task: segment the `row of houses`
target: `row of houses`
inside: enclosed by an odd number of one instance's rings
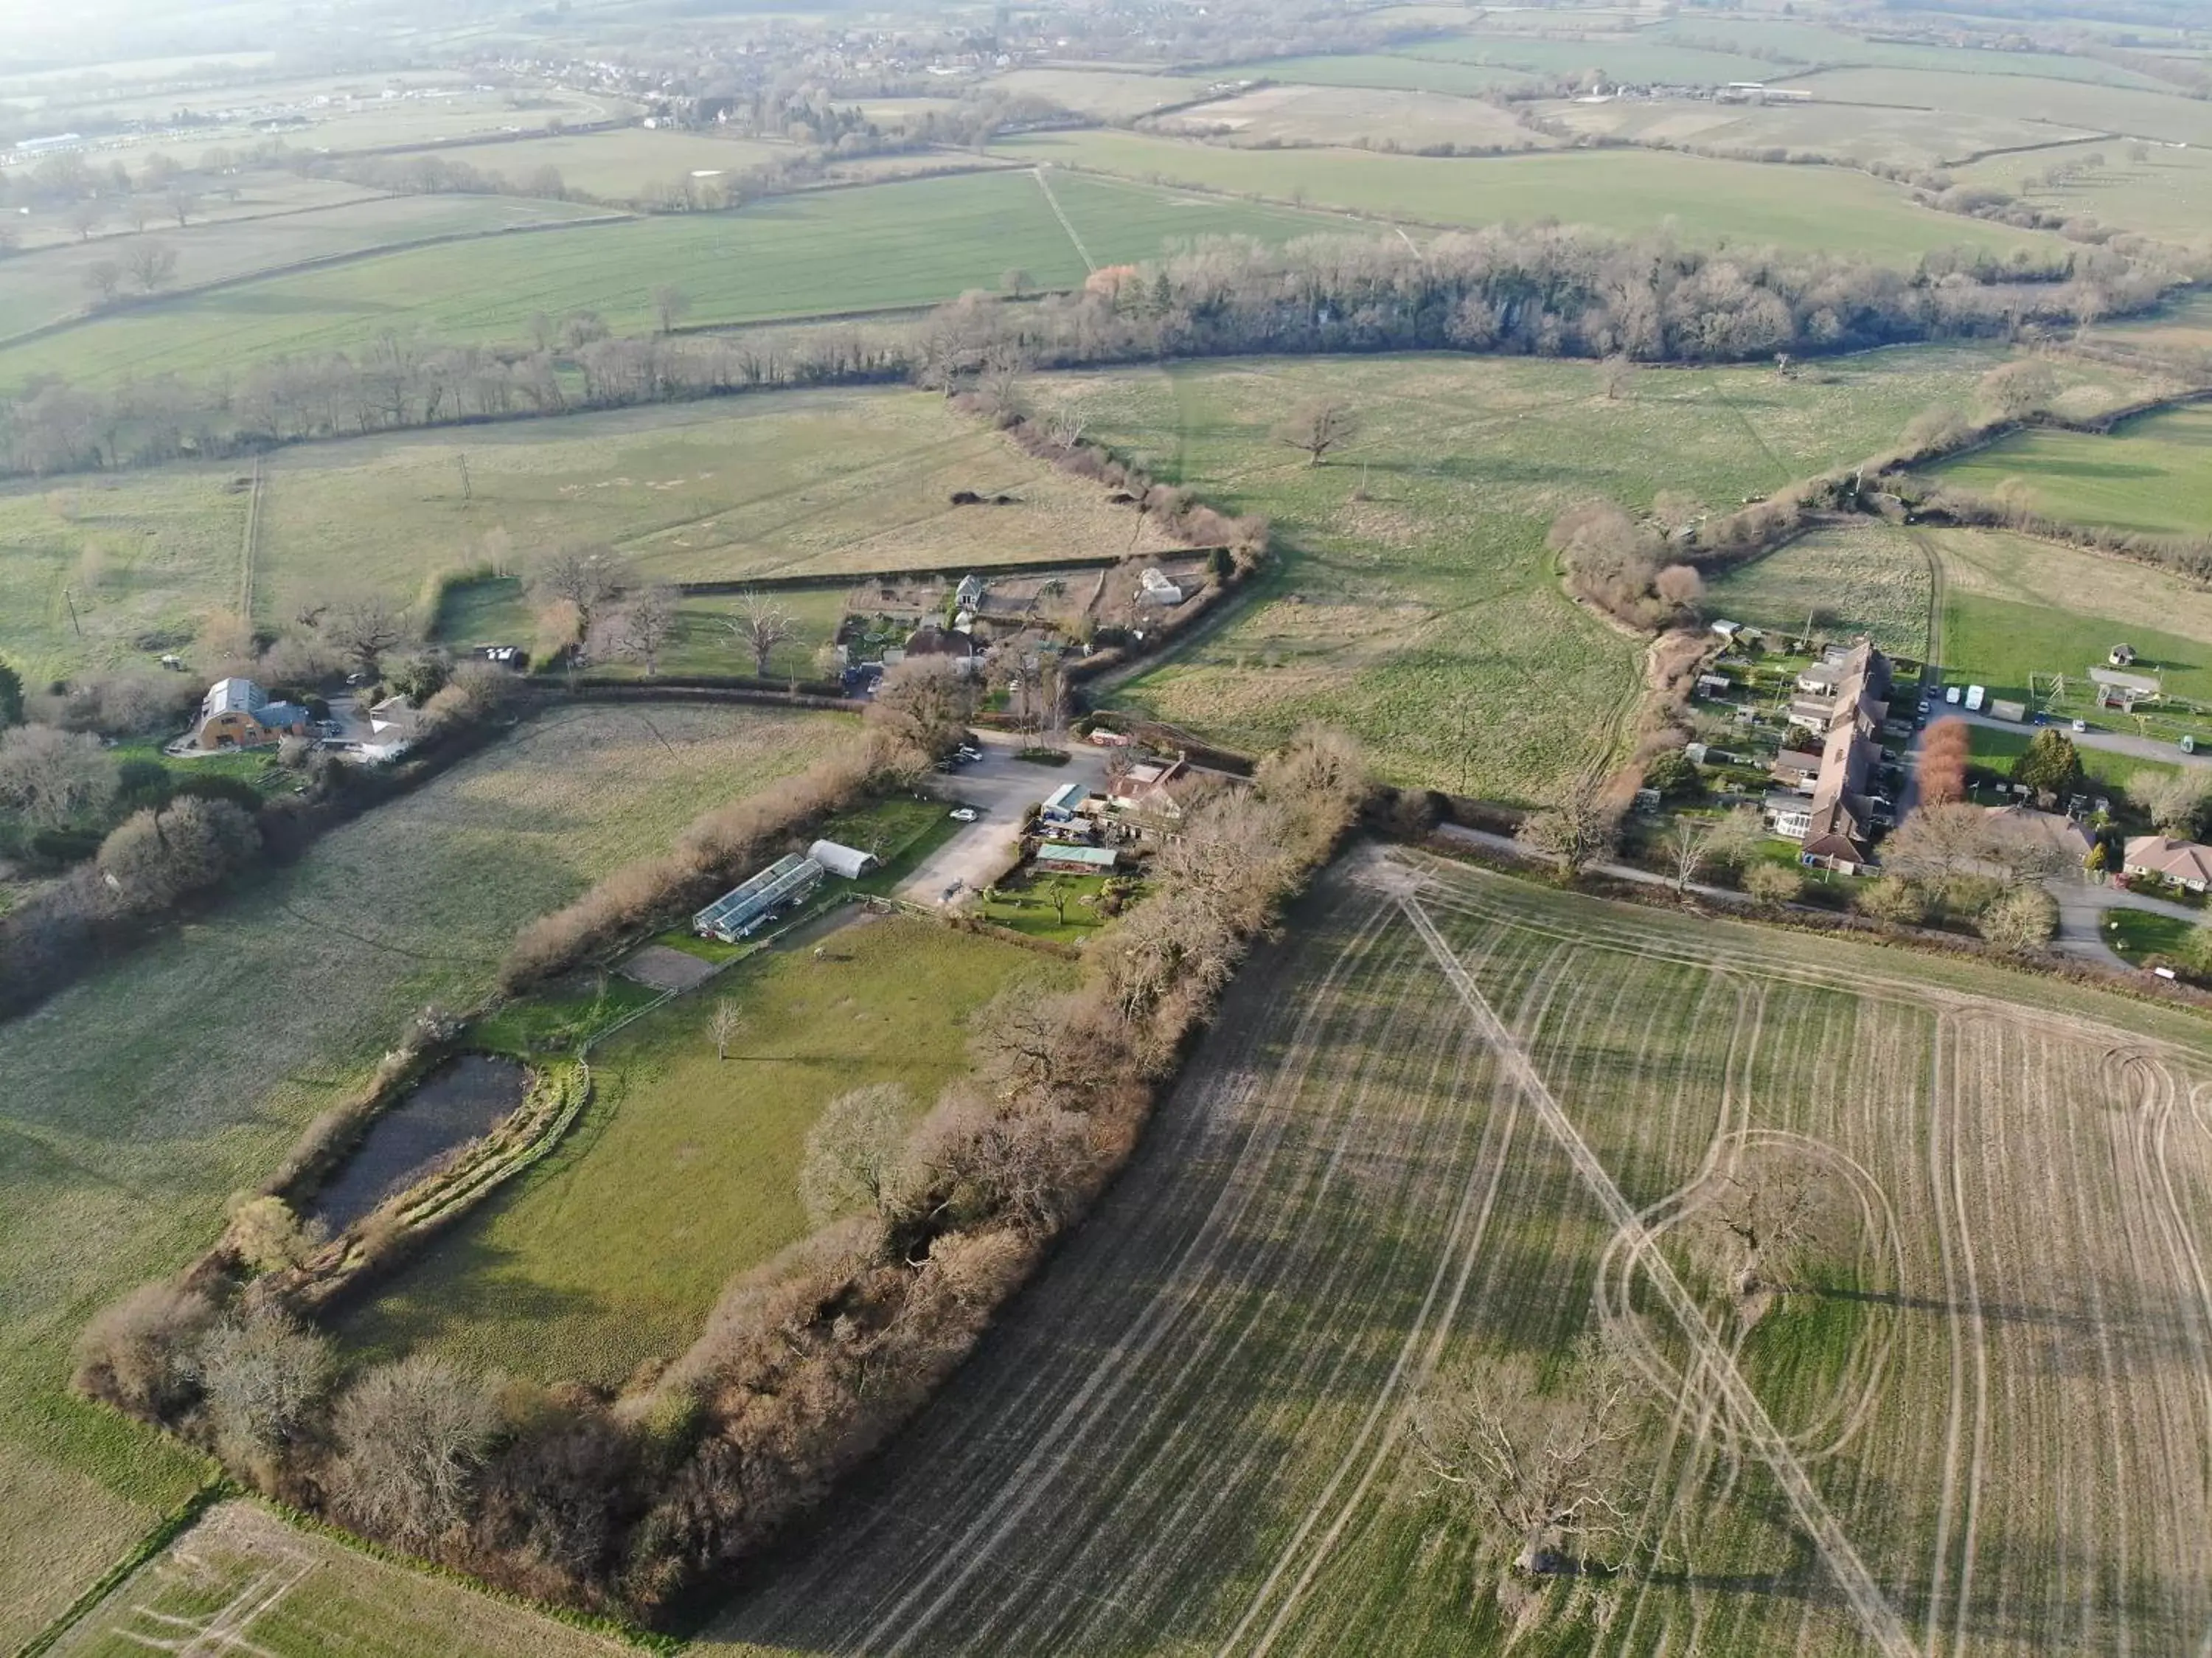
[[[1889,802],[1872,788],[1891,686],[1890,664],[1883,654],[1863,638],[1852,647],[1833,649],[1799,674],[1787,716],[1790,725],[1811,739],[1780,752],[1771,773],[1784,789],[1765,799],[1765,816],[1777,834],[1802,842],[1804,860],[1850,874],[1870,863],[1873,833],[1888,820]]]

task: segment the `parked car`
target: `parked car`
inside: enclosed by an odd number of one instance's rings
[[[2071,721],[2071,730],[2076,734],[2086,733],[2088,728],[2085,719],[2076,718]]]
[[[972,823],[978,820],[980,814],[974,808],[963,807],[952,810],[949,814],[951,820],[964,823]]]

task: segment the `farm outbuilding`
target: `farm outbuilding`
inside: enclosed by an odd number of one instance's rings
[[[749,935],[759,921],[781,906],[810,893],[823,876],[823,866],[807,855],[791,854],[775,862],[695,915],[693,927],[697,934],[732,944]]]
[[[1037,869],[1054,872],[1086,874],[1110,874],[1118,865],[1118,854],[1114,848],[1047,842],[1039,845],[1035,859]]]
[[[810,847],[807,856],[830,873],[848,880],[859,879],[878,865],[878,860],[872,854],[826,839],[818,839]]]

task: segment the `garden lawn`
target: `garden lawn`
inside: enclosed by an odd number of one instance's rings
[[[1706,246],[1834,251],[1909,267],[1933,249],[1966,247],[1998,251],[2057,245],[2048,236],[1914,207],[1898,187],[1856,172],[1811,167],[1780,168],[1651,150],[1576,150],[1497,157],[1437,158],[1324,149],[1254,151],[1116,130],[1026,134],[993,147],[994,154],[1237,195],[1253,195],[1450,227],[1559,221],[1632,236],[1669,228],[1686,242]]]
[[[1717,509],[1887,445],[1922,407],[1963,393],[1999,357],[1975,349],[1867,353],[1790,381],[1760,369],[1648,372],[1610,400],[1584,363],[1443,357],[1236,361],[1052,378],[1036,387],[1039,403],[1078,407],[1097,436],[1218,505],[1269,516],[1282,550],[1279,565],[1226,619],[1100,696],[1249,753],[1268,747],[1307,719],[1339,723],[1361,738],[1392,781],[1526,802],[1549,795],[1569,777],[1620,758],[1640,692],[1640,643],[1566,599],[1543,533],[1563,509],[1601,497],[1642,513],[1660,490],[1683,491]],[[1269,436],[1284,411],[1316,397],[1345,401],[1363,423],[1356,440],[1316,468]]]
[[[943,1086],[967,1070],[966,1020],[1009,984],[1052,980],[1060,970],[1017,946],[913,917],[863,918],[800,946],[763,954],[629,1027],[593,1052],[594,1102],[567,1144],[439,1240],[340,1323],[341,1338],[361,1356],[428,1351],[481,1370],[615,1386],[647,1359],[675,1357],[696,1335],[726,1281],[805,1234],[809,1226],[795,1191],[807,1131],[831,1098],[879,1081],[905,1085],[917,1119]],[[707,1025],[717,1002],[734,1003],[745,1021],[727,1062],[719,1060]]]
[[[2148,774],[2171,774],[2179,769],[2179,762],[2170,764],[2077,743],[2076,748],[2084,779],[2093,794],[2125,795],[2132,780]],[[2033,728],[2012,732],[1978,725],[1970,727],[1970,751],[1972,760],[2010,781],[2014,761],[2026,751],[2034,733]]]
[[[2058,430],[2023,431],[1941,467],[1936,474],[1947,483],[1989,495],[2003,489],[2024,490],[2027,503],[2037,512],[2052,518],[2147,534],[2212,535],[2212,405],[2197,405],[2133,419],[2106,436]]]
[[[0,1649],[26,1641],[205,1476],[199,1459],[67,1391],[70,1350],[87,1319],[131,1287],[181,1268],[218,1235],[225,1197],[262,1179],[309,1119],[354,1091],[424,1005],[466,1006],[486,994],[514,931],[629,858],[661,850],[696,813],[804,766],[843,717],[688,707],[568,710],[539,718],[420,789],[332,832],[295,864],[271,866],[234,901],[131,954],[0,1031]]]
[[[2161,913],[2118,905],[2102,914],[2100,936],[2123,959],[2140,966],[2152,954],[2176,957],[2185,954],[2199,924]]]
[[[1079,944],[1109,919],[1097,907],[1108,876],[1033,872],[1023,879],[1001,881],[982,904],[982,913],[988,921],[1024,935],[1057,942]],[[1065,898],[1064,920],[1055,904],[1055,896]]]

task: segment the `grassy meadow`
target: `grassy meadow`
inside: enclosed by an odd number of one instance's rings
[[[0,1031],[0,1066],[11,1081],[0,1099],[0,1646],[27,1640],[205,1476],[200,1460],[66,1391],[71,1348],[86,1320],[123,1291],[186,1263],[219,1233],[224,1198],[264,1176],[307,1120],[358,1087],[404,1024],[426,1004],[465,1005],[486,993],[512,933],[626,859],[662,848],[696,813],[806,765],[842,716],[683,707],[573,710],[545,716],[417,791],[346,826],[222,907],[153,942]]]
[[[861,920],[751,959],[702,989],[645,1016],[593,1051],[594,1101],[568,1143],[447,1234],[338,1321],[341,1338],[356,1352],[381,1356],[427,1350],[481,1370],[614,1386],[648,1358],[672,1359],[691,1342],[725,1283],[809,1231],[796,1186],[807,1131],[829,1100],[850,1088],[890,1081],[907,1087],[917,1118],[943,1086],[968,1070],[965,1021],[1008,984],[1049,979],[1063,969],[1012,944],[899,916]],[[717,1002],[734,1003],[745,1021],[727,1061],[719,1060],[708,1024]]]
[[[2050,244],[2047,236],[1915,207],[1898,187],[1859,173],[1828,168],[1782,168],[1660,151],[1576,150],[1504,157],[1439,158],[1327,149],[1261,152],[1124,131],[1095,130],[1024,135],[993,146],[994,154],[1232,194],[1248,194],[1449,226],[1557,220],[1632,235],[1670,227],[1686,241],[1706,245],[1835,251],[1906,265],[1933,249],[1964,247],[2004,251]]]
[[[447,339],[522,340],[534,316],[593,309],[617,332],[647,332],[657,325],[653,291],[673,284],[693,301],[690,325],[729,324],[929,305],[976,288],[996,290],[1007,270],[1021,268],[1040,286],[1075,287],[1094,265],[1157,257],[1165,236],[1241,233],[1279,241],[1325,227],[1323,218],[1257,205],[1193,204],[1139,187],[1065,196],[1060,204],[1084,244],[1081,253],[1036,180],[1025,171],[1000,169],[769,198],[732,212],[657,216],[536,235],[523,241],[483,241],[404,251],[135,307],[0,352],[0,388],[47,372],[88,383],[170,372],[197,375],[286,353],[358,350],[389,330]]]
[[[1958,69],[1881,68],[1846,69],[1812,75],[1790,82],[1823,101],[1928,108],[1954,115],[2017,118],[2025,108],[2058,128],[2198,145],[2212,141],[2212,105],[2173,93],[2060,80],[2025,81],[2018,77]]]
[[[2018,491],[2034,510],[2049,517],[2132,532],[2197,536],[2212,533],[2212,406],[2201,404],[2133,419],[2107,435],[2040,430],[2017,433],[1942,466],[1935,474],[1948,483],[1986,494]]]
[[[2127,141],[2100,138],[2078,143],[1987,158],[1957,171],[1957,178],[1966,184],[2001,187],[2043,210],[2087,216],[2104,225],[2144,234],[2164,242],[2199,247],[2212,240],[2212,158],[2198,149],[2160,143],[2136,160]],[[2087,167],[2061,183],[2045,183],[2043,177],[2054,167],[2081,167],[2092,156],[2102,156],[2103,166]]]
[[[1267,87],[1156,119],[1146,125],[1149,131],[1201,137],[1231,146],[1271,148],[1280,145],[1356,145],[1411,152],[1443,144],[1471,149],[1551,148],[1558,142],[1522,125],[1510,112],[1485,101],[1432,93],[1284,84]]]
[[[1962,115],[1916,108],[1890,108],[1817,101],[1759,106],[1686,100],[1660,101],[1626,101],[1592,105],[1559,101],[1538,107],[1548,119],[1565,121],[1576,132],[1643,143],[1836,157],[1862,165],[1878,164],[1928,170],[2008,147],[2049,145],[2056,136],[2049,125],[2021,116]],[[2038,152],[2003,158],[2010,163],[2048,166]]]
[[[545,549],[592,542],[611,545],[649,579],[688,580],[940,569],[1144,552],[1161,546],[1152,521],[1108,504],[1103,489],[1054,470],[926,393],[863,389],[787,393],[428,433],[400,433],[287,448],[265,460],[253,574],[255,620],[271,626],[344,594],[371,589],[411,605],[433,572],[479,564],[503,535],[509,567],[520,572]],[[174,466],[0,491],[0,653],[36,680],[184,648],[208,613],[234,610],[242,585],[247,492],[234,466]],[[437,621],[446,639],[529,643],[532,623],[517,583],[467,594],[464,611]],[[1018,497],[1008,506],[953,508],[949,496],[959,489]],[[702,604],[702,630],[727,605]],[[465,499],[457,457],[465,455],[471,493]],[[806,669],[789,651],[780,671]]]
[[[2212,1151],[2188,1104],[2212,1071],[2201,1022],[2049,980],[1598,901],[1407,857],[1418,893],[1341,873],[1299,907],[1289,940],[1250,966],[1117,1182],[914,1425],[825,1515],[743,1584],[699,1644],[706,1653],[918,1652],[1676,1653],[1833,1656],[1940,1645],[1974,1654],[2186,1649],[2212,1616],[2201,1350],[2212,1323],[2191,1265],[2206,1244]],[[1633,1448],[1611,1490],[1627,1534],[1591,1552],[1629,1570],[1516,1575],[1516,1535],[1427,1473],[1408,1417],[1476,1366],[1532,1419],[1582,1395],[1568,1355],[1596,1330],[1626,1358],[1627,1404],[1609,1418]],[[1717,1175],[1796,1170],[1832,1206],[1776,1293],[1747,1301],[1730,1289]]]
[[[1933,589],[1929,558],[1917,538],[1899,528],[1869,523],[1838,529],[1821,528],[1707,582],[1704,604],[1708,613],[1794,636],[1804,634],[1809,619],[1817,631],[1843,639],[1866,634],[1886,651],[1918,661],[1927,655]]]
[[[1885,446],[1924,407],[1965,396],[2000,356],[1972,348],[1866,353],[1787,381],[1758,369],[1645,372],[1611,401],[1589,365],[1533,360],[1439,357],[1212,363],[1050,379],[1037,394],[1079,405],[1099,436],[1213,500],[1271,517],[1285,554],[1268,583],[1224,623],[1113,690],[1111,699],[1241,748],[1260,749],[1316,717],[1354,729],[1392,780],[1511,800],[1539,799],[1573,774],[1616,758],[1640,686],[1640,645],[1566,599],[1543,532],[1565,508],[1598,497],[1643,512],[1660,491],[1679,491],[1717,509]],[[1283,410],[1322,394],[1351,404],[1363,424],[1356,440],[1316,468],[1269,436]]]
[[[1526,73],[1499,65],[1428,59],[1388,52],[1274,58],[1246,62],[1224,72],[1240,78],[1267,79],[1284,83],[1429,92],[1446,95],[1476,97],[1497,88],[1532,86],[1535,78]]]
[[[629,126],[603,132],[541,134],[475,143],[441,145],[434,158],[465,164],[520,184],[546,166],[556,169],[568,189],[614,202],[631,201],[697,170],[716,174],[741,172],[794,154],[790,145],[696,132]]]

